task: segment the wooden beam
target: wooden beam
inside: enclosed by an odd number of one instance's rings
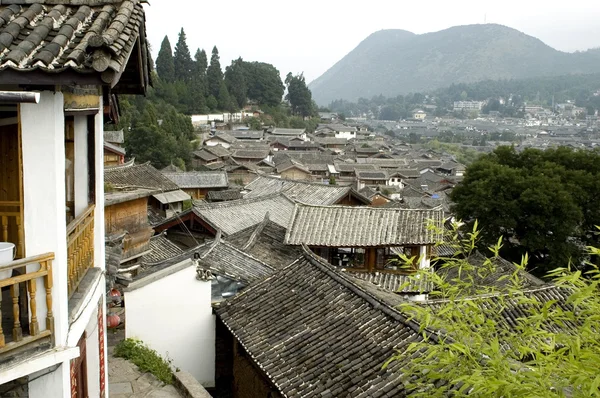
[[[16,91],[0,91],[0,104],[5,104],[28,103],[39,103],[40,97],[40,93],[36,92]]]

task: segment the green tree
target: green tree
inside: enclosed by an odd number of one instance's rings
[[[197,49],[196,53],[195,54],[195,74],[203,76],[206,76],[207,66],[208,68],[208,62],[206,53],[204,49]]]
[[[174,62],[171,47],[168,37],[169,36],[165,36],[162,42],[156,61],[156,70],[160,78],[166,82],[170,82],[174,81],[175,75]]]
[[[451,195],[454,204],[453,209],[455,215],[471,224],[477,219],[486,226],[482,234],[482,245],[490,245],[503,235],[508,240],[502,254],[512,260],[518,259],[527,251],[532,257],[531,265],[537,268],[536,272],[543,273],[549,269],[573,261],[575,265],[580,266],[584,257],[583,249],[584,245],[597,245],[598,241],[594,225],[600,225],[600,209],[594,203],[600,192],[600,153],[584,151],[577,152],[567,148],[552,149],[545,151],[530,149],[517,153],[514,148],[500,147],[490,154],[482,156],[468,167],[462,182],[456,186]]]
[[[218,100],[212,94],[207,97],[206,104],[210,111],[215,111],[218,109],[219,105]]]
[[[236,107],[232,104],[232,100],[230,96],[226,84],[222,80],[217,99],[219,109],[230,112],[235,111]]]
[[[290,103],[293,114],[299,115],[303,117],[311,116],[316,113],[313,108],[312,95],[306,84],[303,74],[297,75],[294,76],[291,72],[286,76],[285,82],[288,91],[286,98]]]
[[[227,67],[224,76],[224,80],[232,100],[235,101],[237,108],[242,108],[246,105],[248,89],[244,69],[244,63],[241,57],[233,61],[231,65]]]
[[[384,367],[396,361],[402,361],[402,375],[408,395],[414,397],[600,397],[600,380],[596,364],[600,362],[600,341],[597,337],[597,326],[600,322],[600,275],[597,267],[590,265],[592,269],[585,277],[566,266],[554,270],[547,276],[554,284],[536,289],[526,288],[524,271],[527,263],[527,257],[516,263],[507,278],[488,285],[480,282],[495,276],[500,266],[506,274],[506,264],[497,257],[501,249],[502,239],[490,248],[491,252],[476,266],[467,261],[478,244],[479,231],[475,227],[464,239],[457,239],[456,229],[448,234],[449,243],[461,256],[434,259],[438,269],[420,269],[407,283],[420,283],[424,280],[431,282],[429,302],[405,301],[397,309],[419,327],[419,337],[404,351],[394,355]],[[590,255],[597,257],[600,250],[591,247]],[[398,262],[412,265],[410,260],[404,256]]]
[[[277,107],[281,102],[285,87],[282,82],[279,71],[273,65],[259,62],[244,62],[244,71],[246,75],[246,80],[248,87],[248,99],[253,100],[262,105],[266,105],[270,107]]]
[[[186,82],[190,82],[191,78],[193,66],[193,62],[191,56],[186,40],[186,35],[182,27],[179,34],[178,41],[175,46],[173,59],[174,65],[175,79],[180,80]]]
[[[214,46],[212,52],[210,63],[207,69],[207,81],[208,93],[216,98],[218,98],[221,85],[223,78],[223,73],[220,64],[220,60],[218,50],[216,46]]]

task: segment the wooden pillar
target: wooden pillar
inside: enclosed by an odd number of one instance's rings
[[[377,249],[375,248],[366,248],[365,251],[365,265],[367,269],[371,272],[375,271],[376,266],[377,254]]]

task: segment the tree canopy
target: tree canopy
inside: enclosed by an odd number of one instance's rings
[[[294,75],[290,72],[286,77],[285,82],[288,92],[286,99],[290,102],[292,113],[304,117],[315,115],[315,110],[313,106],[312,95],[306,84],[303,74]]]
[[[214,97],[218,97],[221,86],[223,79],[223,72],[221,68],[219,55],[218,50],[216,46],[214,46],[212,52],[210,63],[207,70],[207,81],[208,93]]]
[[[175,78],[177,80],[188,82],[191,80],[192,71],[193,67],[193,63],[189,49],[186,40],[186,35],[182,27],[179,36],[178,41],[176,44],[173,57]]]
[[[175,73],[174,62],[171,47],[168,37],[169,36],[165,36],[162,42],[156,61],[156,68],[157,72],[165,82],[173,82],[175,79]]]
[[[499,147],[491,154],[482,156],[467,168],[463,181],[455,187],[451,195],[454,204],[453,211],[456,216],[471,225],[476,219],[486,226],[482,236],[482,244],[489,245],[503,235],[507,241],[502,253],[509,259],[518,259],[527,251],[531,256],[531,267],[537,267],[538,274],[571,261],[578,266],[582,264],[585,246],[598,245],[598,236],[595,232],[595,226],[600,224],[600,209],[597,205],[600,192],[600,153],[596,151],[577,151],[564,147],[543,151],[529,148],[520,153],[510,147]]]

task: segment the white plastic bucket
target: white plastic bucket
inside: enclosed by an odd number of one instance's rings
[[[16,248],[14,244],[9,242],[0,242],[0,267],[9,263],[13,261],[15,257],[16,252]],[[0,272],[0,280],[3,279],[10,278],[12,275],[12,270],[4,270]]]

